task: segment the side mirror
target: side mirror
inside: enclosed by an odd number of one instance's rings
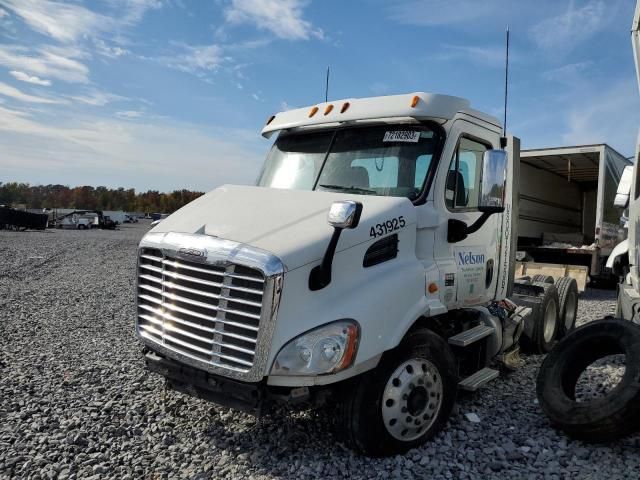
[[[504,203],[506,183],[506,173],[508,161],[507,153],[503,150],[487,150],[483,156],[483,162],[482,175],[480,187],[479,203],[478,210],[484,213],[500,213],[504,211]]]
[[[353,229],[357,227],[360,219],[363,207],[361,203],[353,201],[337,201],[332,204],[328,213],[327,219],[329,224],[334,227],[334,231],[328,245],[320,265],[314,267],[310,273],[309,280],[309,290],[316,291],[328,286],[331,281],[332,269],[332,264],[339,238],[343,229]]]
[[[353,229],[358,225],[362,209],[362,204],[354,201],[337,201],[332,204],[328,213],[327,219],[329,224],[335,228],[340,229]]]

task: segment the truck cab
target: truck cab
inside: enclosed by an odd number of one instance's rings
[[[447,421],[458,387],[473,390],[499,374],[489,364],[517,350],[523,327],[523,314],[508,298],[513,286],[517,209],[513,187],[517,175],[519,146],[517,138],[503,139],[499,120],[473,109],[463,98],[419,92],[409,94],[328,102],[271,116],[261,132],[265,138],[277,134],[255,186],[223,186],[195,200],[155,226],[139,243],[136,334],[144,345],[148,368],[165,376],[172,388],[258,414],[272,402],[310,404],[330,397],[344,405],[342,422],[351,445],[369,455],[384,455],[408,450],[432,437]]]

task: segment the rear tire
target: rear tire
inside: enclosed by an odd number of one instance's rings
[[[575,328],[578,304],[578,288],[576,280],[570,277],[562,277],[557,280],[556,285],[558,290],[559,304],[559,330],[557,339],[559,340]]]
[[[426,442],[444,427],[454,405],[457,389],[456,363],[452,351],[444,339],[429,330],[418,330],[409,334],[397,348],[385,354],[377,368],[356,378],[352,384],[348,384],[340,409],[340,423],[350,446],[363,454],[376,457],[401,454]]]
[[[540,282],[544,283],[553,284],[556,282],[552,276],[541,274],[536,274],[531,277],[531,281],[534,282]]]
[[[539,403],[552,424],[574,438],[592,442],[606,442],[640,430],[640,341],[640,327],[630,322],[619,319],[605,319],[592,322],[569,333],[553,350],[545,359],[538,374],[536,387]],[[581,374],[596,360],[615,354],[625,354],[625,371],[621,381],[606,395],[587,402],[577,402],[575,398],[576,384]]]
[[[521,344],[524,350],[529,353],[543,354],[548,353],[556,342],[559,325],[559,305],[558,292],[555,285],[547,283],[536,282],[533,284],[543,288],[544,292],[537,303],[532,306],[531,318],[527,321],[532,323],[528,329],[525,325],[525,330],[521,338]]]

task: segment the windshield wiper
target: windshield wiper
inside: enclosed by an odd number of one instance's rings
[[[319,187],[334,190],[346,192],[365,194],[377,194],[377,192],[372,190],[357,187],[353,186],[349,187],[340,185],[336,185],[320,184]]]

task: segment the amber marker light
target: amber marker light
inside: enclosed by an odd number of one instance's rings
[[[417,96],[414,96],[411,102],[411,107],[414,108],[416,107],[420,99],[420,97],[416,95]]]
[[[324,114],[325,116],[329,114],[333,109],[334,108],[332,104],[329,104],[325,109]]]
[[[350,107],[350,103],[349,102],[345,102],[342,106],[340,112],[340,113],[344,113]]]
[[[317,106],[314,106],[310,111],[308,117],[309,115],[309,118],[313,117],[318,111],[319,110]]]
[[[437,292],[438,290],[438,285],[435,283],[433,282],[428,285],[428,292],[431,294],[433,294]]]

